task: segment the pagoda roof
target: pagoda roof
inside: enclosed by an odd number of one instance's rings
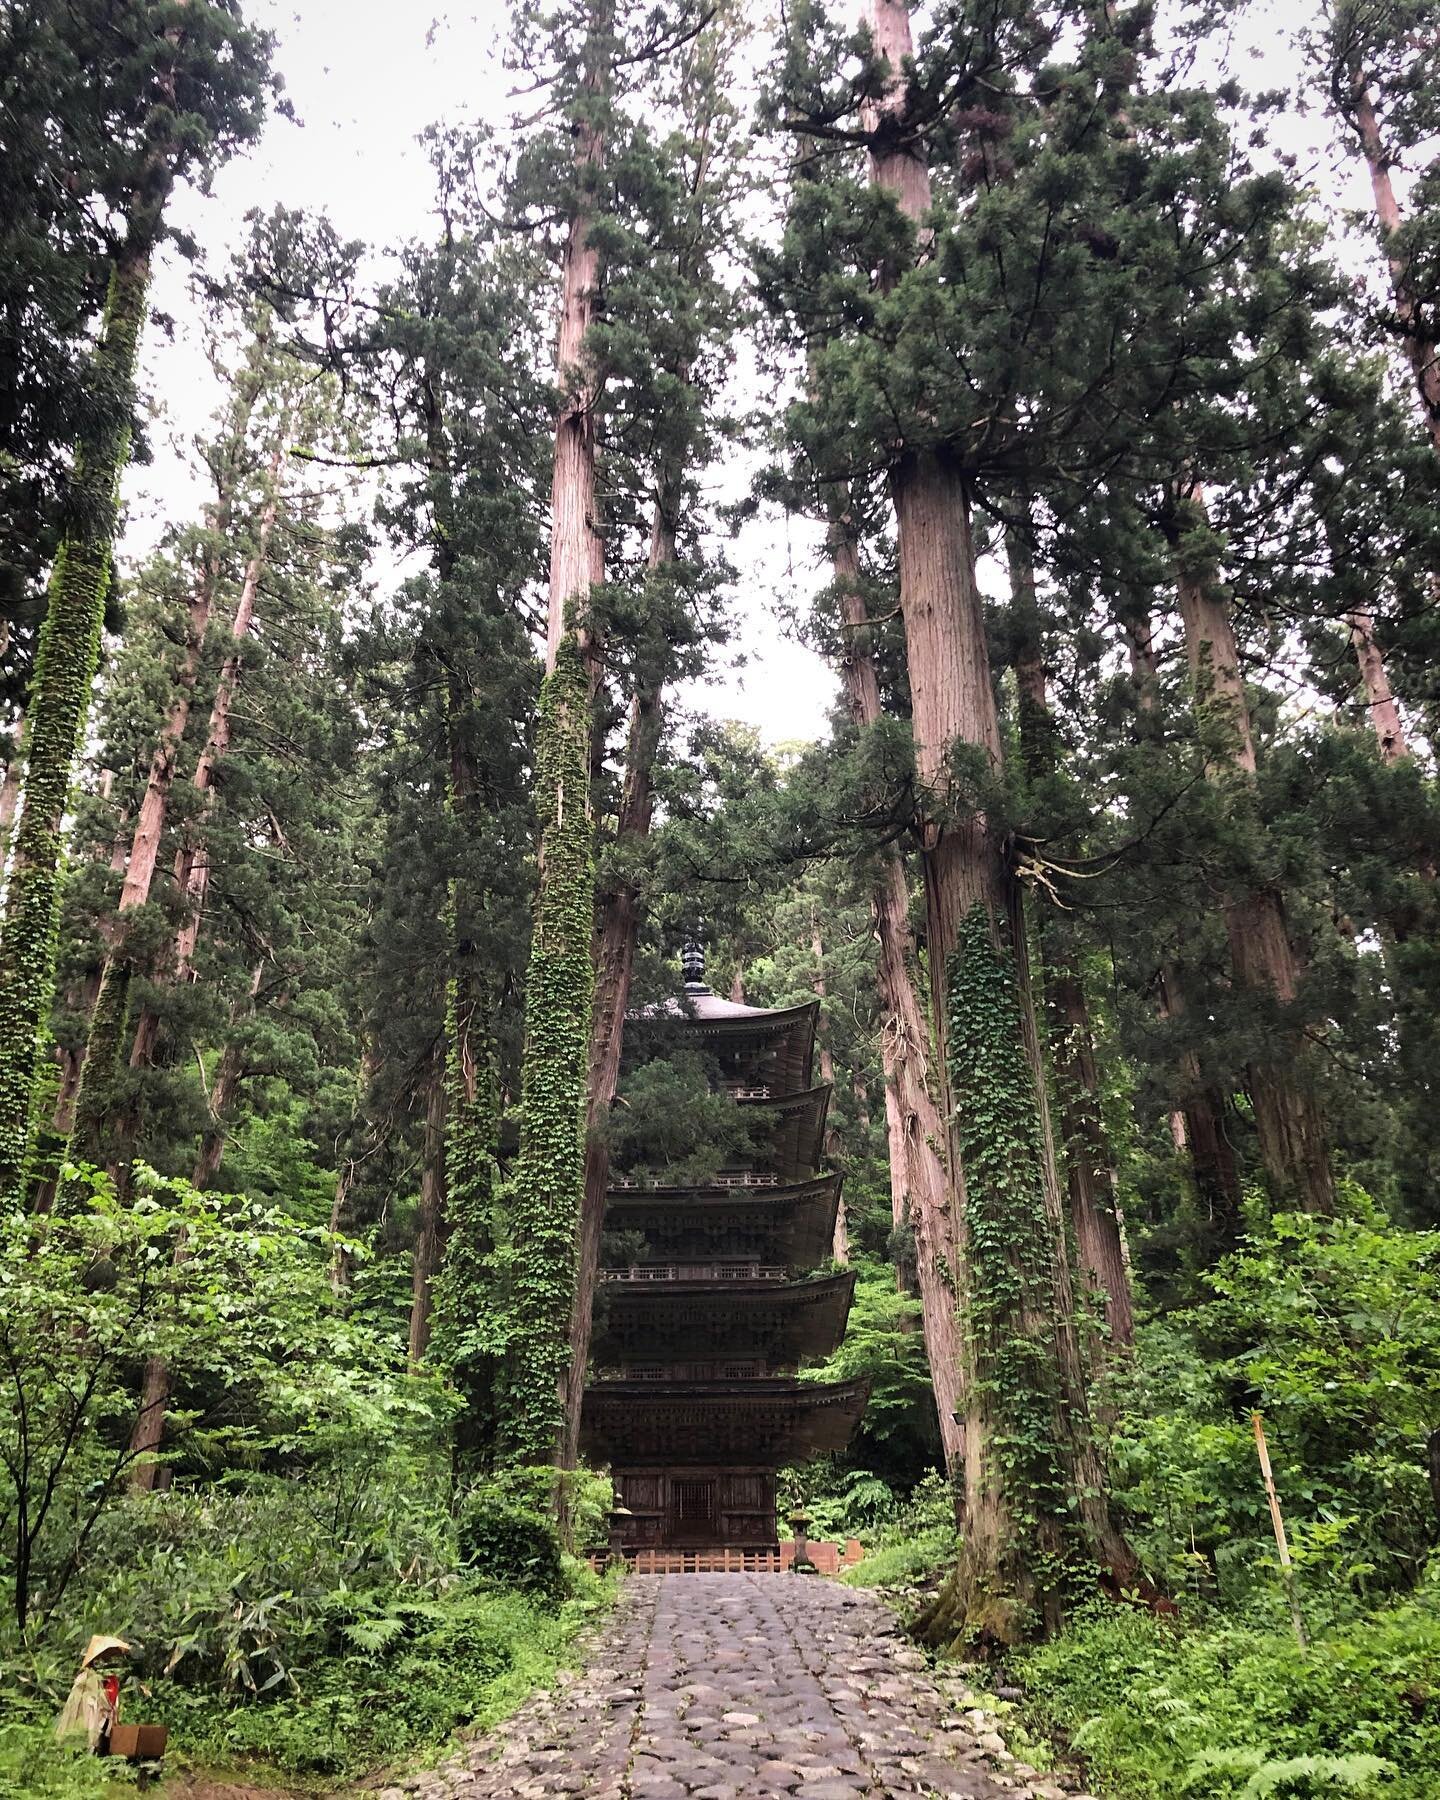
[[[778,1097],[738,1099],[736,1103],[744,1109],[761,1108],[774,1112],[775,1120],[770,1136],[770,1168],[785,1184],[806,1181],[819,1170],[825,1122],[831,1095],[829,1084]]]
[[[681,998],[671,998],[628,1015],[631,1023],[660,1020],[681,1024],[688,1036],[707,1041],[749,1042],[764,1050],[773,1070],[772,1085],[778,1093],[805,1089],[811,1083],[815,1035],[819,1013],[819,999],[780,1008],[757,1007],[724,999],[704,987],[689,986]]]
[[[606,1225],[611,1230],[640,1232],[663,1253],[733,1255],[730,1245],[735,1239],[766,1247],[766,1259],[799,1270],[814,1268],[830,1255],[843,1176],[833,1171],[805,1181],[773,1186],[720,1185],[697,1188],[611,1188],[607,1200]]]
[[[666,1465],[712,1465],[720,1461],[775,1466],[844,1449],[864,1410],[869,1391],[867,1382],[821,1383],[779,1377],[736,1383],[696,1383],[617,1380],[592,1383],[584,1394],[580,1443],[586,1456],[623,1466]]]
[[[604,1304],[597,1317],[593,1357],[597,1366],[646,1361],[658,1364],[694,1356],[746,1355],[774,1368],[787,1368],[831,1354],[843,1337],[855,1286],[854,1270],[798,1281],[781,1279],[601,1281]]]

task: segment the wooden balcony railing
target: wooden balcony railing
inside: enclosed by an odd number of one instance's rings
[[[753,1171],[723,1171],[697,1185],[710,1188],[775,1188],[783,1185],[779,1174]],[[675,1185],[657,1177],[646,1178],[630,1175],[612,1175],[609,1185],[613,1190],[634,1191],[652,1190]]]
[[[631,1265],[624,1268],[605,1268],[600,1273],[606,1282],[644,1284],[672,1282],[723,1281],[780,1281],[785,1279],[788,1270],[782,1265],[767,1265],[754,1261],[732,1261]]]

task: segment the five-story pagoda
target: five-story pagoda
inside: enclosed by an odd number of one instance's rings
[[[843,1337],[855,1280],[852,1272],[830,1266],[842,1176],[820,1168],[829,1087],[811,1085],[818,1002],[773,1010],[722,1000],[705,986],[703,954],[690,944],[685,951],[685,1003],[631,1016],[626,1034],[641,1046],[661,1023],[683,1047],[702,1055],[711,1087],[751,1116],[745,1148],[700,1184],[672,1186],[642,1174],[613,1176],[605,1220],[606,1241],[623,1249],[607,1255],[598,1288],[591,1379],[583,1401],[582,1446],[588,1459],[611,1466],[619,1501],[628,1509],[624,1545],[631,1550],[761,1550],[776,1546],[776,1471],[787,1464],[844,1447],[866,1404],[865,1384],[800,1381],[795,1368],[831,1354]]]

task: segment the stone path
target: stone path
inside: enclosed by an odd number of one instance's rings
[[[976,1707],[960,1679],[935,1673],[904,1637],[894,1615],[879,1597],[814,1577],[723,1574],[631,1578],[607,1624],[585,1645],[586,1666],[548,1693],[537,1694],[493,1736],[473,1742],[465,1756],[380,1795],[386,1800],[548,1800],[563,1795],[598,1800],[880,1800],[890,1796],[944,1796],[963,1800],[1071,1800],[1076,1785],[1066,1778],[1045,1778],[1008,1755],[991,1716]]]

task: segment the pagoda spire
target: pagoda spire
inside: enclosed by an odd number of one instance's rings
[[[696,925],[682,948],[682,968],[686,993],[692,995],[710,994],[711,990],[705,981],[706,965],[706,953],[700,928]]]

